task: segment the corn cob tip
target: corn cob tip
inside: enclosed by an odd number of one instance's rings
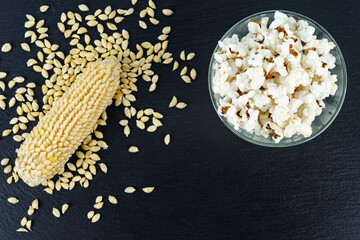
[[[41,171],[38,171],[38,174],[30,174],[30,172],[25,170],[25,168],[23,168],[24,163],[37,162],[41,161],[39,157],[34,155],[27,154],[25,155],[18,156],[18,157],[15,161],[14,173],[15,171],[23,181],[31,187],[34,187],[41,184],[46,179],[38,176],[41,175]]]
[[[120,61],[115,56],[111,56],[101,61],[101,64],[108,65],[112,65],[110,64],[117,65],[120,67]]]

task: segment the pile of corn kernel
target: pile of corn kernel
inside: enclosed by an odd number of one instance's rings
[[[88,63],[111,56],[116,56],[122,64],[121,83],[113,99],[113,104],[123,109],[126,119],[121,119],[119,123],[125,136],[128,137],[130,133],[129,121],[135,119],[137,128],[150,132],[154,132],[163,125],[161,121],[164,115],[151,108],[137,109],[131,105],[136,101],[137,81],[141,79],[149,83],[149,92],[155,91],[160,77],[151,69],[153,64],[159,64],[172,65],[171,70],[176,71],[182,65],[179,75],[181,80],[188,84],[195,80],[197,73],[195,69],[187,66],[196,54],[192,52],[186,54],[185,50],[180,53],[177,61],[175,55],[167,50],[169,44],[170,26],[164,26],[155,43],[148,41],[136,44],[136,51],[129,49],[130,33],[124,29],[120,29],[121,23],[130,15],[135,13],[135,6],[138,0],[131,0],[133,7],[126,9],[113,9],[110,5],[103,9],[98,9],[91,13],[89,7],[84,4],[80,4],[77,11],[69,11],[61,14],[57,27],[69,41],[71,48],[67,54],[59,50],[59,44],[49,41],[48,27],[44,19],[38,19],[27,13],[25,25],[26,31],[24,35],[26,40],[20,47],[25,51],[29,52],[36,47],[37,55],[27,61],[27,65],[44,78],[41,88],[43,96],[35,96],[36,83],[19,76],[12,79],[7,79],[7,73],[0,70],[0,87],[5,94],[7,89],[15,88],[15,95],[7,98],[0,94],[0,109],[15,108],[17,115],[10,120],[8,129],[2,130],[2,137],[11,137],[16,142],[22,143],[29,133],[28,124],[42,118],[57,100],[61,98]],[[65,190],[71,190],[77,185],[87,189],[99,169],[106,174],[109,168],[102,162],[97,152],[109,148],[97,126],[105,126],[108,117],[105,111],[97,122],[92,134],[87,137],[75,154],[78,159],[74,162],[68,162],[64,171],[55,178],[42,183],[45,192],[52,194],[56,191]],[[148,7],[139,11],[139,27],[145,30],[161,23],[156,17],[160,13],[168,18],[174,12],[169,9],[158,10],[153,0],[148,0]],[[3,172],[8,175],[7,184],[18,182],[19,177],[13,169],[13,162],[8,158],[3,158],[0,163],[4,167]],[[185,102],[181,102],[174,95],[168,107],[182,109],[188,106]],[[24,217],[21,222],[21,227],[17,231],[22,232],[31,231],[31,221]],[[40,205],[36,198],[27,212],[30,217]],[[1,51],[5,53],[10,52],[12,48],[11,43],[2,44]],[[132,146],[127,150],[133,154],[139,151],[138,146]],[[170,144],[170,133],[163,137],[165,145]],[[151,193],[155,187],[144,187],[142,192]],[[127,187],[123,192],[128,193],[135,193],[135,188]],[[12,197],[7,200],[14,205],[19,201],[16,197]],[[90,28],[95,28],[98,34],[94,36],[88,32]],[[44,13],[48,10],[49,6],[40,6],[40,12]],[[53,215],[60,217],[60,211],[55,208]],[[109,195],[109,201],[114,204],[116,198]],[[69,205],[64,205],[62,211],[64,215]],[[97,218],[91,222],[97,222],[100,216],[94,214]]]

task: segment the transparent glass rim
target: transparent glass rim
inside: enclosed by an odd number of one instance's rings
[[[218,114],[218,110],[216,106],[215,94],[212,89],[212,79],[213,81],[212,72],[212,67],[215,61],[214,54],[219,50],[219,45],[217,44],[213,52],[210,62],[208,72],[208,88],[211,100],[214,108],[217,114],[226,127],[230,129],[236,135],[244,140],[257,145],[268,147],[272,147],[276,148],[287,147],[295,146],[306,142],[311,140],[318,136],[328,128],[335,119],[340,111],[342,107],[345,98],[347,87],[347,71],[345,61],[342,53],[339,46],[335,40],[329,32],[323,27],[318,23],[310,18],[298,13],[286,10],[268,10],[259,12],[246,17],[234,24],[222,37],[219,41],[223,41],[229,34],[231,32],[242,23],[263,14],[270,14],[279,11],[291,16],[295,16],[303,19],[311,23],[326,34],[326,35],[335,45],[335,50],[339,53],[340,63],[341,67],[343,71],[343,92],[341,96],[340,101],[336,110],[332,116],[327,123],[323,125],[320,129],[307,138],[303,138],[298,141],[287,143],[266,143],[255,140],[244,135],[240,132],[234,129],[234,127],[228,122],[226,118]],[[243,38],[239,35],[239,39]]]

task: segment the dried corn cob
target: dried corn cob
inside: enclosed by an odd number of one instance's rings
[[[53,106],[49,111],[39,122],[30,133],[19,149],[15,165],[15,170],[23,180],[30,186],[36,186],[40,184],[46,179],[50,179],[59,173],[64,172],[64,166],[70,157],[76,150],[82,142],[92,131],[97,121],[108,105],[110,105],[113,97],[120,84],[120,75],[121,69],[120,63],[115,56],[98,62],[89,63],[83,73],[79,75],[71,86],[58,101],[54,102]]]

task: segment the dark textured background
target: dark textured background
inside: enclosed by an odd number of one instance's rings
[[[161,25],[148,31],[140,30],[137,24],[139,10],[145,6],[145,1],[139,0],[135,13],[120,24],[131,33],[130,45],[134,50],[134,43],[149,39],[155,40],[162,26],[172,25],[169,50],[178,56],[180,50],[196,51],[197,57],[188,65],[198,70],[198,79],[190,85],[184,84],[176,73],[170,71],[169,66],[160,65],[154,67],[160,78],[157,91],[151,94],[147,92],[148,84],[140,81],[135,108],[153,107],[164,114],[163,127],[153,134],[134,129],[126,140],[117,122],[123,118],[122,110],[111,107],[108,111],[109,118],[108,125],[102,129],[110,149],[99,153],[109,168],[109,174],[98,173],[88,189],[77,187],[73,190],[57,192],[51,196],[43,192],[41,188],[30,188],[21,183],[7,185],[5,174],[0,173],[0,239],[159,239],[360,239],[360,186],[359,133],[359,55],[359,1],[290,1],[286,0],[268,1],[260,0],[253,2],[249,1],[229,0],[156,1],[158,8],[172,8],[175,14],[169,19],[157,14]],[[234,23],[251,14],[268,9],[285,9],[301,13],[317,21],[329,31],[339,44],[346,60],[348,71],[348,91],[343,108],[334,123],[316,139],[299,146],[283,149],[274,149],[255,146],[240,139],[223,126],[212,107],[207,88],[207,70],[211,54],[218,40]],[[26,67],[27,59],[34,56],[34,52],[25,54],[18,45],[23,41],[25,13],[31,13],[38,19],[44,17],[50,30],[50,40],[68,46],[61,35],[55,32],[55,25],[62,11],[76,10],[80,1],[66,0],[59,1],[11,0],[0,0],[0,45],[9,41],[15,46],[11,53],[0,53],[0,69],[10,73],[8,80],[17,75],[23,75],[29,80],[41,83],[42,77]],[[98,223],[92,225],[85,215],[91,209],[96,196],[112,194],[118,196],[119,204],[115,206],[106,203],[101,211],[102,217]],[[41,200],[41,208],[33,216],[33,233],[15,233],[30,203],[36,196]],[[109,0],[105,1],[87,1],[91,10],[111,5],[115,8],[130,8],[130,1]],[[9,138],[0,138],[0,158],[9,156],[14,160],[16,144]],[[156,189],[150,196],[138,191],[130,196],[122,192],[129,184],[138,188],[155,185]],[[174,94],[187,103],[189,107],[184,110],[169,109],[167,105]],[[65,202],[71,205],[67,213],[59,219],[51,215],[51,207],[59,207]],[[0,111],[0,129],[8,128],[8,119],[16,115],[13,110]],[[11,196],[18,196],[21,202],[15,206],[7,203],[6,199]],[[131,155],[127,151],[128,147],[134,144],[140,147],[140,153]],[[163,143],[163,136],[170,132],[173,140],[167,148]],[[47,13],[41,14],[38,7],[44,3],[51,6]]]

